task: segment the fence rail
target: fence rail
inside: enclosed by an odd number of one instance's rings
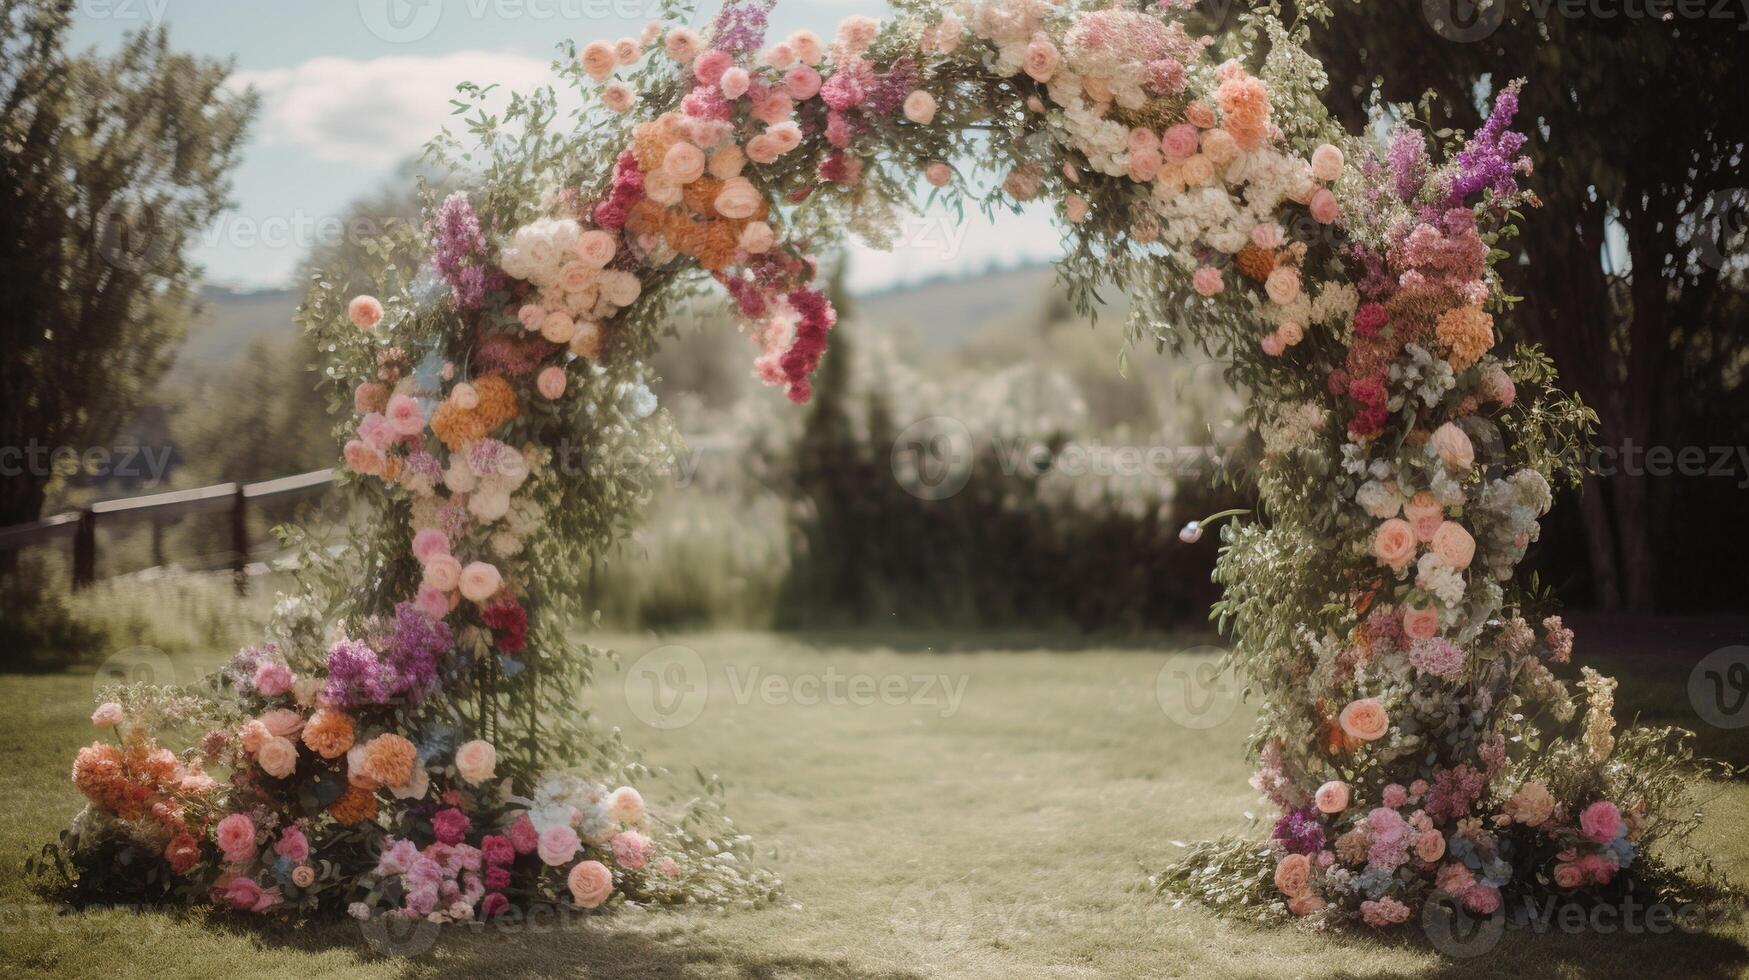
[[[231,483],[96,502],[80,510],[0,529],[0,552],[14,551],[71,536],[73,540],[73,589],[79,589],[95,582],[97,558],[96,532],[100,519],[105,523],[151,520],[155,528],[165,520],[195,513],[229,510],[232,545],[229,564],[237,576],[239,591],[247,588],[245,572],[250,560],[247,527],[248,504],[252,501],[289,498],[321,492],[334,481],[334,469],[326,469],[250,484]]]

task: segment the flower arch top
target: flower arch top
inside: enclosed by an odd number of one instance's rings
[[[1263,864],[1254,845],[1201,851],[1164,880],[1205,897],[1389,925],[1437,890],[1485,911],[1507,890],[1606,884],[1660,828],[1672,789],[1621,762],[1666,752],[1659,734],[1612,735],[1609,681],[1587,672],[1590,706],[1577,737],[1536,734],[1536,705],[1565,722],[1575,707],[1547,664],[1567,661],[1572,636],[1513,575],[1587,413],[1548,386],[1554,372],[1534,349],[1497,354],[1493,315],[1509,305],[1493,267],[1527,192],[1513,86],[1499,91],[1488,123],[1445,162],[1411,124],[1381,143],[1345,136],[1321,106],[1322,69],[1302,48],[1307,28],[1248,13],[1220,43],[1199,35],[1189,3],[1087,5],[1036,0],[969,0],[949,10],[916,3],[890,23],[848,17],[829,41],[808,31],[766,39],[767,2],[736,0],[698,32],[675,9],[635,38],[591,42],[559,65],[586,102],[564,127],[551,90],[467,119],[477,151],[446,134],[430,150],[468,185],[431,202],[422,272],[345,302],[321,281],[305,317],[333,353],[351,489],[373,509],[340,559],[308,551],[310,595],[283,603],[268,644],[240,653],[199,754],[173,757],[152,745],[150,699],[138,691],[105,718],[124,722],[122,745],[85,749],[74,775],[121,847],[143,847],[189,895],[209,893],[237,906],[467,917],[496,914],[513,894],[598,906],[616,896],[655,900],[768,892],[770,879],[734,870],[739,836],[647,815],[636,792],[553,771],[642,772],[563,711],[591,660],[568,640],[582,570],[622,532],[670,438],[643,382],[642,360],[667,331],[674,304],[713,280],[728,292],[756,348],[754,371],[803,402],[837,317],[815,278],[815,251],[848,232],[880,244],[920,187],[950,208],[1050,199],[1066,222],[1063,279],[1081,303],[1104,281],[1131,295],[1131,340],[1198,345],[1226,359],[1263,441],[1259,518],[1223,527],[1218,616],[1261,699],[1256,787],[1284,811]],[[228,786],[203,775],[216,762],[233,767]],[[123,809],[124,788],[158,803]]]

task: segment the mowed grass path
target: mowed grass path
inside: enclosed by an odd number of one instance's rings
[[[304,931],[260,926],[217,914],[107,911],[59,917],[23,884],[20,864],[79,807],[65,775],[74,749],[89,739],[90,674],[0,678],[0,905],[0,974],[77,976],[422,977],[426,976],[741,977],[1454,976],[1740,976],[1749,971],[1749,931],[1739,916],[1704,934],[1507,935],[1497,948],[1474,959],[1443,959],[1413,929],[1391,940],[1255,927],[1161,900],[1145,891],[1143,867],[1165,864],[1178,841],[1246,831],[1254,802],[1242,749],[1253,716],[1246,705],[1212,728],[1185,727],[1163,710],[1155,688],[1163,667],[1188,663],[1167,649],[1067,649],[1045,636],[868,639],[717,633],[689,636],[611,638],[631,673],[604,666],[597,685],[578,699],[656,764],[721,774],[729,783],[731,813],[787,883],[787,902],[751,912],[674,911],[589,919],[562,929],[511,933],[447,931],[431,951],[412,959],[384,959],[351,924]],[[1742,881],[1749,864],[1749,785],[1712,786],[1703,847]],[[641,667],[693,667],[694,694],[653,705]],[[688,779],[645,789],[654,798],[685,792]],[[192,676],[202,664],[193,658],[177,667]]]

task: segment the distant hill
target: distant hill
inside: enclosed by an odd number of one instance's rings
[[[232,363],[257,339],[292,338],[300,330],[294,319],[300,293],[290,289],[271,289],[244,291],[208,286],[201,292],[202,312],[191,325],[186,339],[171,367],[172,377],[184,377],[195,371],[221,369]]]
[[[893,287],[855,297],[860,318],[912,332],[925,346],[939,350],[956,349],[986,325],[1036,308],[1053,285],[1055,273],[1049,265],[1030,265]],[[254,340],[294,337],[299,329],[293,318],[299,302],[299,293],[291,289],[240,290],[210,285],[202,291],[203,313],[192,325],[171,369],[173,377],[185,377],[192,372],[225,368],[244,352]]]

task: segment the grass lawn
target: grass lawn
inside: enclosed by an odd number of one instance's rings
[[[1163,709],[1155,681],[1186,658],[1156,649],[1072,649],[1044,637],[953,637],[944,649],[921,637],[795,637],[717,633],[616,639],[630,672],[603,669],[598,685],[578,698],[657,764],[719,773],[729,782],[731,811],[788,884],[788,903],[750,912],[664,912],[591,919],[560,929],[503,934],[452,929],[417,959],[377,956],[353,924],[292,932],[201,913],[105,911],[58,917],[22,880],[20,863],[79,808],[66,775],[74,749],[89,738],[90,673],[0,678],[0,800],[0,974],[32,976],[586,976],[907,977],[1284,976],[1742,976],[1749,972],[1749,930],[1740,914],[1702,933],[1531,935],[1509,930],[1496,949],[1471,959],[1446,959],[1425,945],[1417,928],[1385,940],[1288,928],[1260,929],[1158,899],[1143,888],[1143,865],[1160,866],[1174,855],[1171,842],[1246,830],[1254,803],[1242,746],[1252,718],[1247,706],[1192,715]],[[1749,862],[1749,783],[1711,786],[1702,846],[1744,883]],[[650,666],[702,670],[706,686],[692,697],[654,704],[638,677]],[[1749,746],[1713,735],[1709,747],[1747,758]],[[1635,704],[1626,679],[1622,704],[1651,716],[1659,706]],[[192,657],[176,668],[192,677],[202,664]],[[1682,721],[1681,701],[1658,720]]]

